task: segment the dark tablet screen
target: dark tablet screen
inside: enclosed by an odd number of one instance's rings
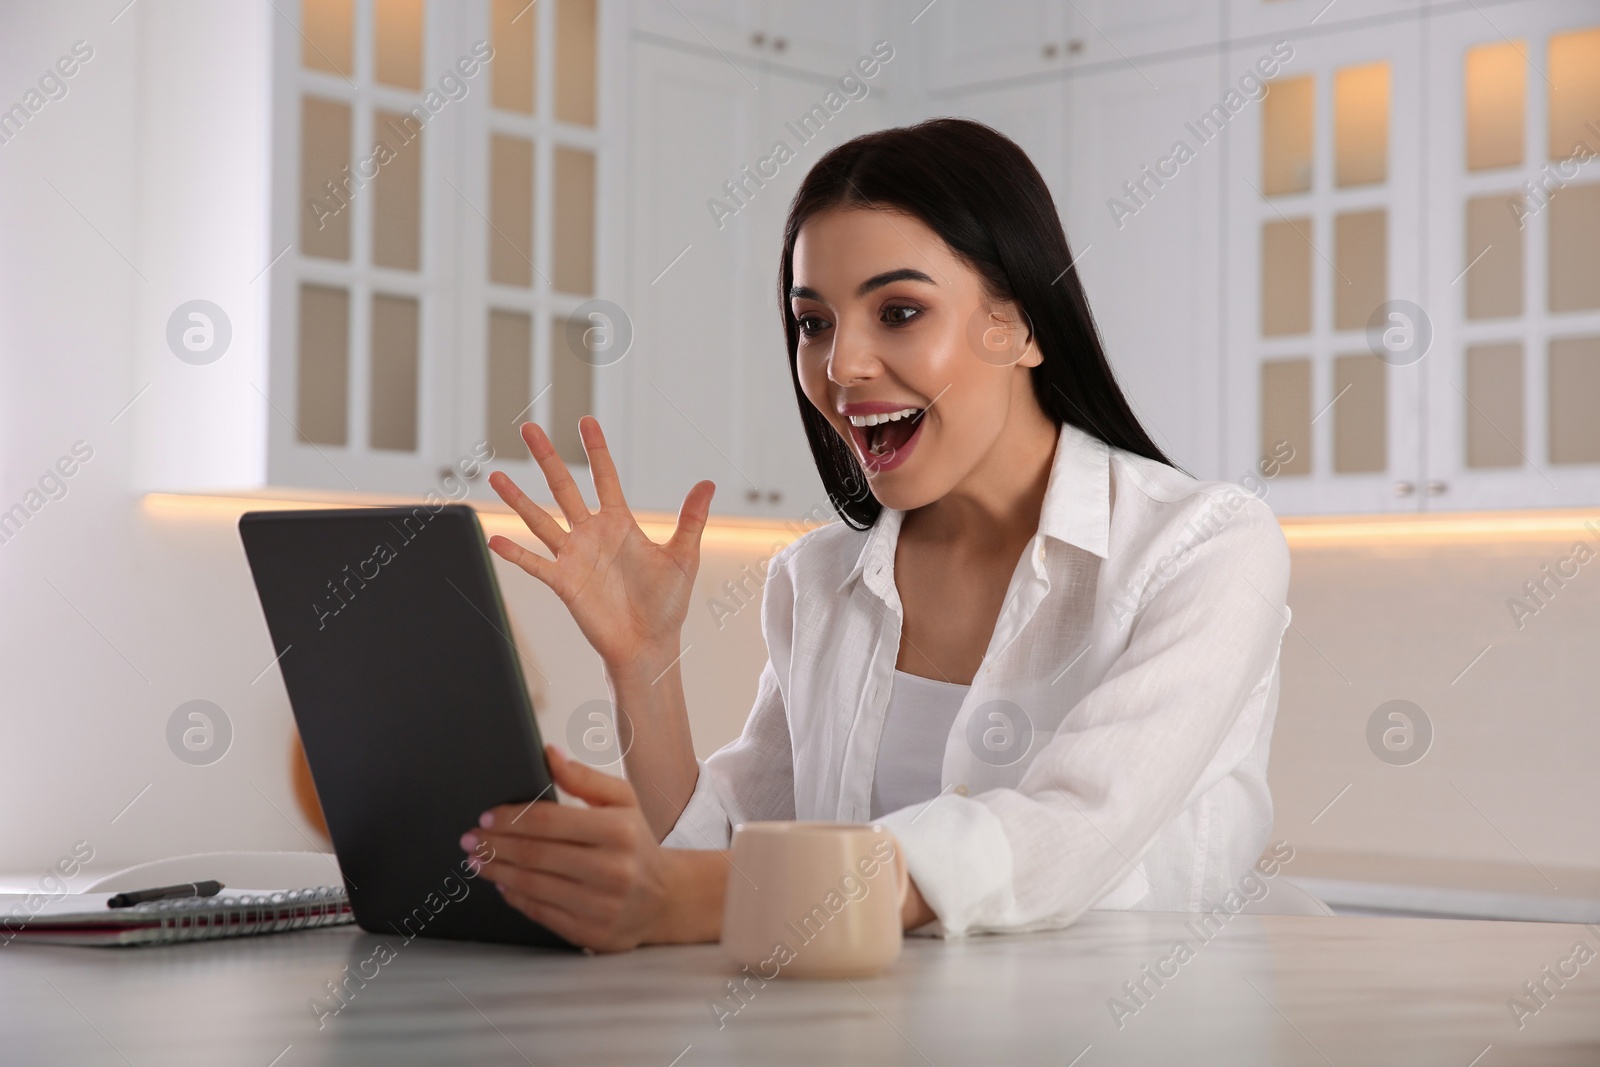
[[[484,810],[499,804],[555,800],[539,734],[480,525],[472,509],[461,504],[412,507],[250,512],[240,517],[240,532],[321,804],[360,927],[375,933],[557,946],[566,943],[509,906],[489,881],[468,875],[458,840]]]

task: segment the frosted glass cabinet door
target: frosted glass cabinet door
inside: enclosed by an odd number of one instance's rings
[[[489,442],[499,463],[537,491],[540,482],[515,431],[523,419],[544,421],[568,461],[584,464],[575,424],[604,400],[597,366],[575,355],[563,361],[567,320],[596,298],[619,299],[605,234],[618,226],[619,182],[611,175],[617,107],[601,89],[625,80],[603,75],[626,30],[624,7],[595,0],[296,0],[274,22],[273,247],[282,251],[271,272],[273,323],[267,479],[277,485],[423,496]],[[491,496],[480,480],[473,493]]]
[[[615,259],[606,254],[602,232],[620,215],[620,195],[607,205],[607,170],[621,153],[614,134],[616,103],[604,103],[600,87],[626,80],[602,72],[626,68],[620,56],[622,22],[601,14],[618,8],[591,0],[488,0],[473,6],[472,33],[492,44],[495,60],[485,68],[483,89],[467,99],[480,105],[463,139],[458,189],[449,190],[457,209],[460,305],[456,320],[458,352],[454,421],[455,457],[484,440],[494,449],[494,462],[542,504],[554,502],[518,431],[524,422],[539,423],[581,486],[587,484],[587,459],[577,425],[584,414],[602,418],[614,448],[627,434],[604,404],[603,378],[622,374],[581,342],[593,331],[567,328],[577,318],[587,324],[596,299],[618,302]],[[612,313],[602,329],[621,334]],[[473,492],[491,500],[494,493],[481,483]]]
[[[1423,199],[1421,39],[1415,19],[1397,18],[1392,24],[1341,29],[1338,21],[1228,52],[1229,88],[1241,91],[1219,111],[1195,120],[1205,132],[1226,120],[1226,129],[1206,150],[1227,152],[1227,182],[1221,194],[1226,217],[1220,303],[1224,310],[1225,386],[1221,433],[1228,478],[1253,473],[1279,514],[1412,511],[1425,494],[1420,417],[1429,364],[1415,355],[1420,322],[1408,306],[1424,304],[1419,243]],[[1252,99],[1253,75],[1272,70],[1264,99]],[[1303,9],[1288,1],[1255,7]]]
[[[447,449],[453,368],[442,356],[449,346],[451,189],[458,125],[437,118],[425,101],[431,87],[471,46],[458,8],[433,0],[304,0],[280,7],[273,31],[272,245],[278,254],[262,283],[272,288],[266,481],[277,486],[422,495],[436,481],[439,454]],[[470,111],[482,94],[469,94],[449,106]]]
[[[1437,488],[1429,507],[1462,508],[1594,505],[1600,500],[1600,146],[1600,6],[1580,0],[1499,4],[1492,18],[1512,39],[1508,41],[1470,10],[1434,19],[1429,66],[1437,75],[1431,94],[1440,118],[1429,123],[1429,310],[1435,326],[1427,402],[1429,481]]]

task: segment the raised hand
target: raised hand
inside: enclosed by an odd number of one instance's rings
[[[534,423],[523,424],[521,432],[567,522],[566,530],[501,471],[491,474],[488,482],[554,556],[552,560],[499,535],[489,539],[490,549],[544,583],[558,596],[609,669],[623,672],[634,666],[663,666],[677,657],[681,630],[687,615],[699,562],[700,540],[715,487],[709,480],[696,483],[685,498],[673,536],[663,545],[647,538],[625,501],[617,472],[597,419],[586,415],[579,423],[600,510],[591,513],[569,471],[543,430]]]

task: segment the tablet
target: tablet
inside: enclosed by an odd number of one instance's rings
[[[509,906],[490,881],[470,875],[458,841],[486,809],[505,803],[554,802],[555,795],[519,660],[477,515],[466,505],[251,512],[240,517],[239,529],[311,772],[357,922],[374,934],[558,946],[568,943]]]

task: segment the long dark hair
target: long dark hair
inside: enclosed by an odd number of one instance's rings
[[[1043,360],[1030,373],[1038,404],[1057,426],[1066,422],[1118,448],[1176,467],[1152,441],[1131,409],[1107,360],[1052,199],[1037,169],[1018,145],[991,127],[968,120],[943,118],[862,135],[828,152],[808,173],[792,201],[785,228],[778,291],[793,383],[816,466],[833,505],[845,521],[860,530],[871,526],[882,511],[851,449],[802,392],[797,365],[798,325],[790,303],[794,249],[801,226],[816,213],[839,206],[875,206],[903,212],[921,220],[983,278],[989,298],[998,302],[1012,301],[1023,311]]]

